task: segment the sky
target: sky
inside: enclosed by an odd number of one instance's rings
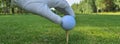
[[[82,0],[65,0],[71,5],[75,3],[78,3]]]

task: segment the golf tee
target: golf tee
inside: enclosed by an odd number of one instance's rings
[[[66,44],[70,43],[69,42],[69,31],[66,31]]]

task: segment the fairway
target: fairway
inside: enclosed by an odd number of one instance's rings
[[[66,40],[65,39],[65,32],[59,25],[55,24],[44,18],[36,15],[2,15],[4,16],[0,16],[0,44],[65,44]],[[120,16],[118,15],[77,15],[76,18],[77,23],[76,27],[72,30],[70,32],[69,44],[120,44]]]

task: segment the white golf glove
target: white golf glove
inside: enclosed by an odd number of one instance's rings
[[[66,0],[14,0],[15,3],[20,7],[30,12],[37,14],[46,18],[54,22],[54,23],[61,24],[62,20],[62,18],[58,15],[52,12],[50,8],[55,8],[55,9],[60,11],[66,15],[70,15],[74,17],[75,16],[73,11],[71,7],[69,5]],[[69,21],[68,20],[68,22],[69,22]]]

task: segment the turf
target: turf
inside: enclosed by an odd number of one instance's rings
[[[0,44],[65,44],[65,31],[58,25],[53,23],[48,20],[45,19],[45,18],[35,15],[2,15],[4,16],[0,16]],[[77,15],[76,18],[77,23],[76,27],[72,30],[70,32],[69,44],[120,44],[120,16],[118,15]]]

